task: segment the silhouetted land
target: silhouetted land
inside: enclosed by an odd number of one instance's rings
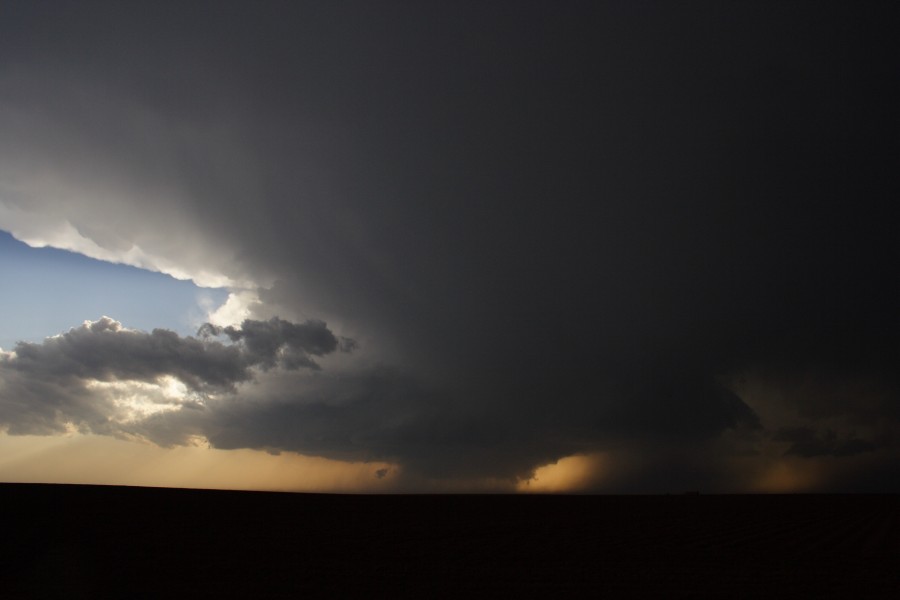
[[[192,596],[271,597],[335,596],[347,592],[356,596],[434,596],[531,594],[677,598],[706,597],[900,597],[900,495],[690,496],[351,496],[87,486],[0,484],[4,521],[2,536],[2,597],[188,597]]]

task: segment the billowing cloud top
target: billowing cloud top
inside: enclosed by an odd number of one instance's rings
[[[0,23],[0,227],[33,245],[48,244],[220,286],[254,299],[241,326],[209,326],[196,338],[130,331],[103,319],[39,344],[22,344],[2,364],[2,417],[10,432],[59,431],[66,421],[97,430],[111,419],[113,389],[88,382],[179,380],[192,394],[207,394],[202,410],[189,404],[127,422],[133,433],[167,444],[201,434],[220,447],[273,448],[336,457],[393,461],[425,478],[528,478],[538,466],[575,454],[609,453],[613,466],[606,490],[759,489],[776,468],[815,469],[820,489],[885,489],[898,479],[898,247],[892,212],[897,194],[897,96],[885,83],[894,77],[892,20],[875,8],[819,7],[814,17],[786,7],[631,8],[626,6],[419,5],[357,2],[291,6],[267,2],[233,5],[197,3],[164,9],[97,3],[57,6],[13,2]]]

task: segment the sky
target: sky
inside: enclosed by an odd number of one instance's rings
[[[0,480],[359,492],[590,492],[603,493],[900,491],[900,249],[893,212],[900,154],[894,9],[890,3],[636,3],[190,2],[157,5],[115,2],[45,3],[12,1],[0,7],[0,448]]]
[[[0,333],[0,348],[11,350],[17,341],[40,342],[46,337],[63,332],[87,319],[96,319],[104,315],[113,314],[134,328],[149,330],[162,326],[184,335],[195,334],[199,326],[210,319],[210,313],[225,303],[228,291],[220,288],[199,288],[189,280],[177,280],[168,275],[131,266],[92,259],[80,254],[50,247],[32,248],[5,232],[0,232],[0,281],[5,282],[0,297],[0,314],[7,315]]]

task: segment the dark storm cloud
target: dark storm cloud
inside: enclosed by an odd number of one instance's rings
[[[692,449],[682,471],[704,471],[704,449],[724,432],[810,426],[827,416],[866,430],[898,426],[898,246],[894,223],[898,147],[893,34],[888,4],[695,5],[527,5],[500,2],[477,6],[347,3],[313,5],[193,3],[176,11],[113,4],[52,7],[14,2],[0,21],[0,199],[22,209],[11,216],[24,230],[65,214],[81,234],[112,250],[139,245],[154,268],[216,273],[264,286],[253,316],[260,328],[233,338],[261,366],[312,366],[312,356],[348,344],[309,325],[300,338],[276,321],[321,318],[359,341],[371,362],[398,365],[412,382],[389,394],[364,370],[352,373],[348,405],[235,402],[211,439],[224,446],[278,447],[332,455],[388,455],[435,472],[519,474],[569,453],[614,447],[626,438],[661,455]],[[747,371],[760,372],[804,423],[770,423],[720,382]],[[828,403],[828,394],[791,394],[805,374],[854,393]],[[322,397],[341,396],[335,384],[323,384]]]
[[[724,430],[742,427],[753,430],[760,428],[759,417],[737,395],[715,382],[704,382],[702,377],[664,377],[659,373],[654,377],[646,377],[620,393],[619,400],[602,413],[601,421],[609,424],[611,429],[632,436],[646,435],[650,437],[662,439],[669,438],[691,440],[700,440],[715,436]]]
[[[349,352],[356,348],[356,342],[349,338],[338,339],[322,321],[310,320],[302,324],[295,324],[276,317],[265,321],[245,320],[238,329],[232,326],[217,327],[208,323],[202,326],[199,332],[201,336],[215,336],[224,334],[233,342],[242,342],[243,353],[252,363],[267,369],[275,367],[278,362],[287,369],[295,369],[303,366],[315,369],[320,368],[308,355],[322,356],[338,349],[344,352]]]
[[[780,428],[773,437],[774,441],[788,442],[792,443],[785,454],[799,456],[807,458],[819,456],[831,456],[840,457],[851,456],[862,453],[875,451],[879,447],[875,443],[854,437],[842,440],[838,438],[837,433],[829,429],[823,434],[819,434],[812,429],[805,427],[798,427],[794,428]]]
[[[162,445],[183,444],[193,435],[203,435],[213,447],[224,449],[250,448],[272,452],[287,451],[348,461],[389,461],[399,464],[411,478],[463,479],[478,477],[496,477],[510,481],[530,475],[531,465],[541,463],[546,455],[565,455],[577,447],[564,440],[555,440],[531,431],[521,430],[515,420],[499,414],[472,415],[456,406],[458,398],[449,397],[442,391],[424,387],[419,381],[394,369],[381,367],[348,374],[315,374],[311,376],[283,372],[260,375],[258,384],[241,388],[238,393],[208,398],[198,410],[184,410],[154,415],[139,422],[122,425],[119,431],[143,437]],[[521,440],[527,437],[531,442],[524,448]]]

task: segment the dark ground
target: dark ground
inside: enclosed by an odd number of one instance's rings
[[[0,484],[0,501],[4,523],[0,547],[1,597],[197,597],[410,596],[431,597],[535,594],[563,596],[691,598],[695,597],[900,598],[900,495],[695,496],[504,496],[500,495],[350,496],[87,486]]]

